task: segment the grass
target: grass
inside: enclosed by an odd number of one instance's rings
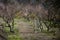
[[[7,33],[8,37],[7,36],[7,40],[22,40],[22,38],[21,38],[19,33],[18,30],[19,29],[14,28],[14,33],[12,33],[10,32],[10,28],[9,27],[5,27],[4,29]]]
[[[8,33],[8,40],[24,40],[20,36],[18,29],[15,28],[18,26],[16,25],[17,23],[14,23],[15,25],[14,25],[15,27],[14,28],[15,33],[12,33],[10,32],[10,28],[9,27],[5,27],[5,29],[4,30]],[[15,22],[18,22],[19,23],[19,21],[23,21],[23,22],[29,23],[31,26],[34,26],[33,22],[32,21],[27,21],[28,20],[23,18],[22,19],[17,19],[17,20],[15,19]],[[47,36],[50,36],[53,37],[53,33],[48,32],[46,30],[43,30],[43,33],[45,33]],[[45,25],[43,24],[45,29]],[[35,39],[32,37],[33,40]],[[18,20],[20,20],[18,21]]]
[[[21,40],[21,38],[17,35],[12,35],[12,34],[8,36],[8,40]]]
[[[55,33],[47,31],[44,30],[42,33],[44,33],[48,36],[52,37],[52,38],[56,36],[52,35]]]

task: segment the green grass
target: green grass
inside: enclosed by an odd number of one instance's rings
[[[6,38],[9,40],[22,40],[22,37],[21,39],[20,35],[18,31],[18,29],[14,28],[14,33],[12,33],[10,32],[10,28],[9,27],[5,27],[4,29],[7,33],[8,37]]]
[[[18,36],[20,35],[14,35],[10,34],[12,35],[8,35],[8,40],[20,40],[22,39]]]

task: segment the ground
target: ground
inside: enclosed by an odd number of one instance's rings
[[[13,34],[8,31],[6,32],[8,32],[8,35],[9,39],[7,40],[21,40],[19,39],[24,40],[52,40],[52,37],[46,34],[47,33],[38,32],[34,32],[34,28],[31,22],[28,21],[24,19],[15,19],[14,22],[15,20],[14,24],[16,25],[14,25],[17,30],[18,30],[18,34],[16,33],[17,34],[13,33]],[[9,30],[9,28],[4,27],[7,29],[5,30]],[[16,29],[15,31],[17,32]]]
[[[15,24],[16,27],[19,31],[20,37],[24,40],[52,40],[51,36],[46,35],[46,34],[41,32],[37,33],[35,33],[33,28],[34,28],[30,23],[25,21],[19,20],[16,19],[15,22],[16,26]]]

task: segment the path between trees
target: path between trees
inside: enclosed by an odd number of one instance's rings
[[[16,20],[16,22],[17,26],[16,24],[18,31],[19,29],[19,32],[22,39],[23,37],[23,40],[52,40],[52,38],[44,33],[39,32],[41,33],[34,33],[34,30],[32,26],[30,26],[32,25],[27,22]]]

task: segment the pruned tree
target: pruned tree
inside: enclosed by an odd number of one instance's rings
[[[16,13],[20,11],[20,6],[17,1],[13,0],[14,1],[10,0],[4,0],[1,4],[0,2],[1,6],[0,5],[1,9],[0,7],[1,11],[0,9],[0,15],[3,20],[8,24],[8,27],[10,27],[10,31],[13,31],[14,24],[14,20]],[[9,24],[12,23],[12,26]]]

